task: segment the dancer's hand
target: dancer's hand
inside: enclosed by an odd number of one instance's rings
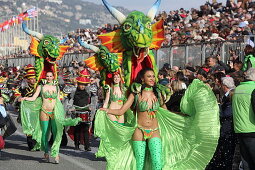
[[[152,103],[154,103],[158,101],[157,97],[155,96],[153,96],[152,101]]]

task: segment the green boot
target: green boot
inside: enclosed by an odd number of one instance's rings
[[[162,157],[161,159],[162,155],[162,146],[161,139],[157,137],[150,139],[148,143],[148,146],[149,148],[152,161],[152,170],[161,170],[162,168]]]
[[[133,149],[136,161],[136,164],[137,170],[143,170],[144,166],[145,157],[146,141],[134,141],[132,142],[133,146]]]

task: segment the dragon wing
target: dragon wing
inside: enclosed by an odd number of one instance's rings
[[[69,47],[70,46],[66,46],[60,45],[59,48],[60,48],[60,52],[58,57],[57,60],[60,60],[67,51],[67,50]]]
[[[153,36],[152,43],[150,47],[150,49],[158,49],[162,46],[161,45],[165,39],[164,36],[164,24],[163,26],[164,21],[162,20],[159,21],[152,25]]]
[[[30,48],[29,46],[30,52],[31,54],[36,56],[42,58],[39,54],[37,50],[39,43],[38,39],[37,41],[36,39],[36,37],[35,39],[32,35],[31,38]]]
[[[121,30],[119,29],[105,34],[99,35],[98,38],[100,39],[103,46],[106,46],[111,53],[119,53],[125,51],[124,47],[122,45],[120,36],[120,32]]]
[[[98,71],[100,71],[104,69],[104,67],[99,60],[98,56],[99,58],[98,54],[96,54],[84,60],[85,64],[90,68],[93,70]],[[118,57],[118,62],[120,66],[122,63],[123,57],[122,53],[116,53]]]

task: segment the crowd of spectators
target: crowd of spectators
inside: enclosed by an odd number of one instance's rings
[[[69,45],[71,48],[68,49],[68,53],[80,53],[91,52],[91,51],[80,46],[80,45],[78,42],[78,37],[82,38],[81,39],[89,44],[98,45],[100,45],[100,42],[98,38],[98,35],[113,31],[119,28],[120,27],[116,24],[115,23],[113,27],[111,24],[106,24],[105,27],[98,28],[97,30],[87,29],[78,29],[75,31],[68,33],[67,38],[66,45]]]
[[[163,18],[165,22],[166,40],[164,45],[174,45],[190,43],[196,43],[212,41],[241,40],[243,35],[250,35],[254,34],[255,28],[254,18],[255,16],[255,3],[250,0],[239,0],[236,4],[234,0],[227,0],[225,4],[219,3],[215,0],[212,3],[208,2],[200,6],[200,9],[196,9],[186,10],[182,8],[178,10],[174,10],[169,12],[162,11],[156,18],[156,20]]]
[[[243,41],[243,35],[255,35],[255,3],[250,0],[238,0],[238,3],[233,0],[226,0],[226,4],[219,3],[215,0],[211,2],[207,2],[198,9],[194,9],[186,10],[182,8],[178,10],[173,10],[168,12],[162,11],[156,16],[154,22],[163,19],[164,20],[165,34],[165,40],[162,45],[163,47],[171,45],[187,44],[208,42],[227,41]],[[113,31],[119,28],[119,25],[105,24],[105,26],[95,30],[86,28],[80,28],[67,34],[62,38],[68,38],[65,44],[70,46],[68,53],[85,53],[90,51],[81,47],[77,40],[79,36],[85,41],[90,44],[96,45],[100,45],[100,40],[98,39],[98,35]],[[16,54],[12,55],[8,55],[8,58],[13,58],[21,56],[20,54]],[[249,44],[254,45],[253,41],[249,41]]]
[[[200,9],[196,9],[186,10],[182,8],[178,10],[173,10],[168,12],[164,11],[160,12],[155,18],[154,22],[163,19],[164,20],[165,36],[166,39],[162,46],[197,43],[205,42],[226,41],[243,41],[243,36],[248,35],[253,35],[255,32],[255,21],[254,23],[255,15],[255,3],[250,0],[239,0],[236,4],[234,0],[227,0],[225,5],[221,3],[217,3],[217,1],[213,0],[211,4],[209,1],[200,6]],[[99,28],[95,31],[88,29],[79,29],[75,32],[69,33],[67,37],[71,38],[67,43],[73,47],[70,52],[80,52],[85,49],[80,48],[77,42],[77,37],[81,35],[86,42],[96,45],[100,44],[100,42],[96,36],[105,33],[110,32],[119,28],[119,25],[106,24],[105,27]]]

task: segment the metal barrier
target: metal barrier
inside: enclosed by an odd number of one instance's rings
[[[14,58],[4,59],[0,59],[0,64],[5,66],[6,67],[14,67],[18,66],[22,67],[28,64],[33,64],[33,66],[35,62],[35,58],[33,57],[22,57],[18,58]],[[59,66],[61,67],[66,66],[70,66],[74,60],[79,62],[84,60],[90,56],[94,55],[92,54],[94,53],[87,53],[85,54],[65,54],[62,59],[58,61]]]
[[[169,63],[172,67],[174,66],[185,67],[187,64],[194,67],[195,66],[200,66],[205,63],[205,59],[210,56],[218,56],[223,62],[227,63],[229,59],[231,56],[232,52],[235,52],[236,56],[237,54],[241,60],[242,60],[244,56],[244,52],[243,52],[246,45],[246,44],[240,41],[239,42],[235,41],[237,42],[222,42],[206,43],[194,44],[176,45],[163,48],[160,49],[156,51],[156,58],[157,64],[159,69],[163,67],[164,63]]]
[[[178,45],[162,48],[156,51],[155,50],[156,57],[156,61],[159,69],[163,67],[164,63],[168,63],[172,66],[178,66],[183,68],[187,64],[194,66],[199,66],[204,64],[206,58],[210,56],[220,56],[221,60],[226,63],[229,59],[231,55],[231,51],[238,55],[241,60],[245,54],[243,52],[246,44],[242,42],[216,42],[214,43],[189,44],[183,45]],[[82,61],[88,57],[94,55],[91,53],[84,54],[65,54],[62,59],[58,61],[59,66],[70,66],[74,60],[78,61]],[[0,64],[7,66],[21,66],[21,67],[25,65],[34,63],[34,57],[23,57],[21,58],[12,58],[8,59],[0,60]]]

